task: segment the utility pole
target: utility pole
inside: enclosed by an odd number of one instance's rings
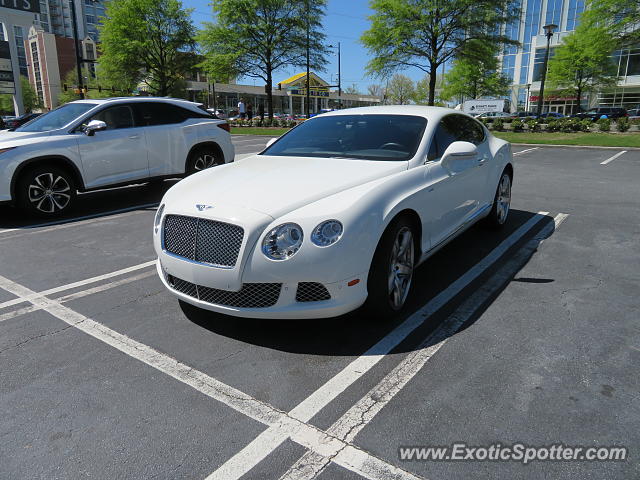
[[[310,52],[310,21],[309,17],[310,13],[310,8],[309,1],[311,0],[306,0],[306,15],[307,19],[306,28],[306,32],[307,36],[306,41],[306,102],[305,109],[306,119],[310,118]]]
[[[342,43],[338,42],[338,105],[340,110],[342,108],[341,89],[341,44]]]
[[[80,41],[78,37],[78,31],[76,11],[75,0],[69,0],[70,5],[71,9],[73,32],[75,45],[76,57],[77,77],[79,93],[81,100],[85,98],[83,90],[82,69],[81,71],[82,57],[82,53],[80,47]]]

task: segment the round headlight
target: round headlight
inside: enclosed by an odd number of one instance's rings
[[[265,256],[273,260],[286,260],[295,254],[299,249],[303,240],[303,232],[301,227],[294,223],[287,223],[278,226],[269,231],[263,240],[262,247],[262,251]]]
[[[315,227],[310,238],[315,245],[322,247],[330,246],[338,241],[342,235],[343,231],[343,225],[338,220],[327,220]]]
[[[164,204],[161,204],[156,213],[154,221],[154,225],[156,228],[160,225],[163,213],[165,206]]]

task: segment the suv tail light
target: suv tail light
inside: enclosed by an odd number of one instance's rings
[[[218,127],[230,133],[230,126],[228,123],[224,122],[224,123],[217,124]]]

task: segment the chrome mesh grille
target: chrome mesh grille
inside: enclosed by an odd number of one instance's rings
[[[308,302],[328,300],[331,299],[331,295],[323,284],[314,282],[299,282],[296,293],[296,301],[301,302]]]
[[[242,227],[222,222],[194,217],[178,215],[167,215],[164,224],[164,247],[168,252],[184,258],[217,266],[232,267],[236,264],[244,236],[244,231]]]
[[[197,285],[178,278],[173,276],[168,276],[169,285],[175,290],[205,302],[213,304],[227,306],[243,308],[264,308],[273,306],[277,303],[280,293],[282,284],[278,283],[249,283],[243,284],[242,288],[239,292],[234,292]]]

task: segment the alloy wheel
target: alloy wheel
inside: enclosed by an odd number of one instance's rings
[[[214,156],[208,153],[201,153],[196,159],[194,163],[194,171],[200,171],[214,166],[217,164],[216,160]]]
[[[499,224],[504,224],[507,218],[509,211],[510,207],[511,193],[511,182],[510,178],[508,174],[504,174],[501,180],[498,188],[497,209],[497,219]]]
[[[400,310],[404,304],[408,295],[410,288],[412,279],[414,264],[414,243],[411,230],[407,227],[403,227],[397,232],[391,252],[388,277],[388,291],[390,304],[394,310]]]
[[[71,200],[71,188],[68,182],[63,176],[48,172],[35,176],[28,187],[28,199],[35,208],[37,210],[44,213],[54,213],[64,210],[69,204]]]

